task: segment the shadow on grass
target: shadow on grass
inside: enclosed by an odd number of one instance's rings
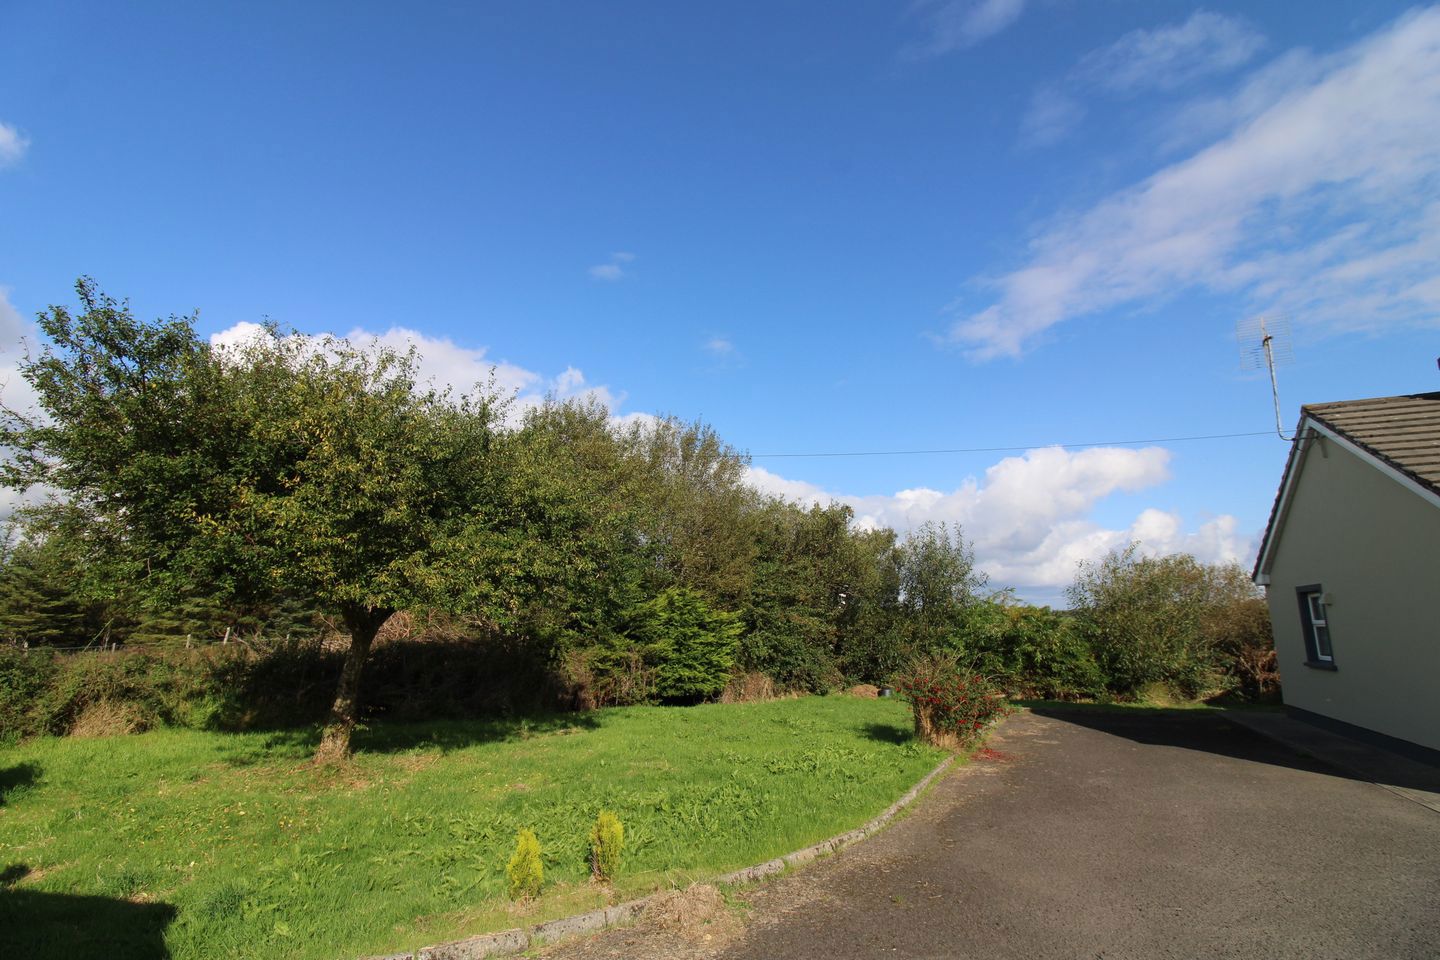
[[[1128,707],[1110,708],[1076,704],[1049,704],[1030,708],[1032,713],[1124,738],[1140,744],[1175,747],[1365,782],[1378,782],[1421,790],[1440,791],[1440,771],[1415,764],[1376,748],[1369,751],[1359,744],[1341,744],[1352,750],[1359,747],[1361,761],[1373,766],[1373,776],[1364,776],[1338,764],[1281,743],[1226,718],[1220,710]]]
[[[11,766],[0,768],[0,806],[4,805],[12,793],[23,790],[34,784],[39,778],[41,771],[41,767],[35,763],[25,762]]]
[[[375,722],[358,727],[351,742],[356,755],[397,753],[418,750],[436,750],[447,752],[482,744],[507,742],[551,735],[598,730],[602,723],[595,713],[564,713],[522,717],[433,720],[425,722]],[[286,757],[300,760],[313,753],[319,743],[320,731],[318,726],[271,731],[261,740],[237,737],[232,746],[222,749],[222,761],[231,766],[242,767]]]
[[[891,723],[871,722],[863,725],[861,729],[864,735],[871,740],[898,745],[902,745],[911,742],[915,739],[914,734],[909,726]]]
[[[177,913],[175,906],[162,903],[141,903],[99,896],[83,896],[14,889],[0,886],[0,956],[36,960],[83,960],[90,957],[112,960],[161,960],[170,956],[164,941],[164,932]],[[22,865],[11,865],[4,873],[22,876],[29,871]]]
[[[544,736],[597,730],[603,725],[595,712],[538,715],[525,717],[434,721],[422,723],[377,723],[355,733],[354,745],[357,753],[386,753],[422,749],[456,750],[480,744],[514,741]]]

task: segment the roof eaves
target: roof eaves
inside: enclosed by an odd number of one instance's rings
[[[1294,479],[1298,474],[1300,463],[1309,445],[1301,441],[1308,440],[1307,429],[1308,413],[1302,408],[1301,418],[1294,432],[1284,471],[1274,499],[1265,531],[1257,554],[1251,580],[1261,586],[1269,583],[1269,566],[1267,562],[1289,501],[1289,491]]]
[[[1404,466],[1378,448],[1366,443],[1324,417],[1307,408],[1301,408],[1304,414],[1358,449],[1363,451],[1394,472],[1407,478],[1413,483],[1432,492],[1435,496],[1440,496],[1440,485],[1434,480],[1421,475]]]
[[[1404,468],[1369,445],[1363,443],[1319,416],[1310,407],[1302,407],[1302,416],[1295,432],[1285,470],[1256,559],[1252,580],[1259,585],[1269,585],[1270,557],[1286,518],[1291,494],[1311,440],[1320,437],[1330,437],[1343,446],[1348,446],[1358,456],[1434,505],[1440,508],[1440,486]]]

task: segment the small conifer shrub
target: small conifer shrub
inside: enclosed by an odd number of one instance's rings
[[[606,883],[613,880],[619,866],[624,839],[623,826],[617,817],[611,812],[601,810],[591,832],[591,866],[593,879]]]
[[[512,900],[530,899],[538,896],[543,882],[543,869],[540,846],[535,833],[529,829],[521,829],[517,835],[516,849],[506,868],[509,895]]]

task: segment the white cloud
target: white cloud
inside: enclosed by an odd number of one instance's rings
[[[20,373],[20,364],[24,358],[28,344],[34,343],[36,332],[33,325],[25,321],[9,300],[10,288],[0,286],[0,406],[18,413],[26,413],[37,409],[38,398],[33,389]],[[16,508],[27,502],[36,502],[44,496],[45,490],[32,490],[23,495],[7,487],[0,486],[0,525],[6,523]]]
[[[588,270],[589,275],[594,279],[609,282],[618,281],[627,275],[625,265],[634,261],[636,256],[632,253],[621,251],[612,253],[608,262],[591,266]]]
[[[923,59],[942,55],[973,46],[1001,32],[1017,20],[1024,11],[1026,0],[946,0],[938,4],[931,3],[918,5],[920,9],[929,8],[924,15],[927,37],[905,49],[905,55],[913,59]]]
[[[851,507],[861,528],[891,527],[903,532],[930,520],[958,523],[974,546],[977,562],[997,586],[1015,586],[1028,596],[1054,596],[1073,580],[1076,564],[1140,539],[1144,551],[1155,555],[1189,551],[1205,562],[1241,561],[1252,548],[1250,541],[1237,535],[1235,518],[1226,515],[1207,521],[1188,533],[1180,516],[1153,508],[1142,511],[1126,529],[1105,528],[1088,518],[1098,503],[1115,493],[1142,491],[1168,481],[1170,453],[1162,448],[1094,448],[1073,452],[1054,447],[1031,450],[1018,457],[1008,457],[988,469],[982,479],[968,477],[950,492],[918,487],[886,495],[859,496],[839,494],[753,466],[747,470],[747,482],[761,491],[805,503],[841,502]]]
[[[715,356],[723,359],[735,356],[736,348],[732,341],[724,337],[714,336],[707,340],[703,345],[705,350]]]
[[[584,399],[596,401],[615,414],[626,397],[602,385],[590,385],[581,370],[569,365],[552,379],[517,365],[489,360],[486,348],[461,347],[448,337],[434,337],[403,327],[393,327],[379,334],[356,328],[344,336],[352,344],[363,348],[372,345],[402,353],[414,348],[416,352],[419,378],[422,383],[451,388],[462,394],[491,383],[503,394],[515,397],[511,419],[543,402],[547,395],[562,399]],[[241,322],[210,336],[210,342],[218,346],[241,345],[256,337],[269,336],[264,328],[254,323]]]
[[[35,343],[37,332],[32,324],[25,321],[9,300],[10,288],[0,285],[0,403],[9,409],[22,413],[35,408],[38,399],[30,385],[20,373],[20,363],[25,357],[29,345]]]
[[[1265,38],[1244,20],[1198,10],[1182,24],[1130,31],[1111,45],[1090,52],[1067,74],[1063,82],[1045,84],[1036,89],[1021,122],[1019,142],[1022,147],[1052,146],[1067,137],[1080,123],[1088,112],[1081,99],[1098,96],[1132,97],[1150,91],[1172,91],[1200,79],[1235,70],[1251,60],[1265,46]]]
[[[1057,87],[1047,86],[1035,90],[1021,123],[1020,140],[1022,146],[1050,146],[1062,140],[1082,121],[1087,111],[1081,102]]]
[[[1182,24],[1129,32],[1109,46],[1085,55],[1077,69],[1077,74],[1097,86],[1122,95],[1131,95],[1150,89],[1171,90],[1205,77],[1234,70],[1250,61],[1265,45],[1265,38],[1244,20],[1200,10]]]
[[[0,351],[8,351],[19,345],[26,331],[26,325],[18,311],[9,300],[10,291],[9,287],[0,286]]]
[[[1160,138],[1163,149],[1173,151],[1212,142],[1256,117],[1290,94],[1320,81],[1335,63],[1304,49],[1294,49],[1283,53],[1270,62],[1252,71],[1235,90],[1224,95],[1205,95],[1181,104],[1160,124]]]
[[[1192,285],[1247,295],[1257,308],[1283,310],[1308,321],[1344,328],[1377,322],[1433,322],[1440,312],[1434,260],[1425,257],[1440,244],[1435,204],[1440,198],[1440,9],[1405,16],[1397,24],[1333,57],[1317,79],[1286,91],[1218,142],[1073,216],[1061,218],[1033,240],[1023,265],[987,283],[999,293],[994,302],[975,311],[952,305],[959,316],[949,335],[976,360],[1019,355],[1032,339],[1064,320],[1118,306],[1154,302]]]
[[[30,145],[30,140],[15,127],[0,121],[0,169],[19,163],[27,151]]]

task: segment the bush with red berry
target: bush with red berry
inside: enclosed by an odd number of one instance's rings
[[[1002,692],[985,676],[961,665],[952,657],[930,654],[913,659],[894,678],[893,685],[898,695],[911,704],[917,738],[927,743],[952,749],[964,748],[979,742],[989,724],[1011,712]]]

